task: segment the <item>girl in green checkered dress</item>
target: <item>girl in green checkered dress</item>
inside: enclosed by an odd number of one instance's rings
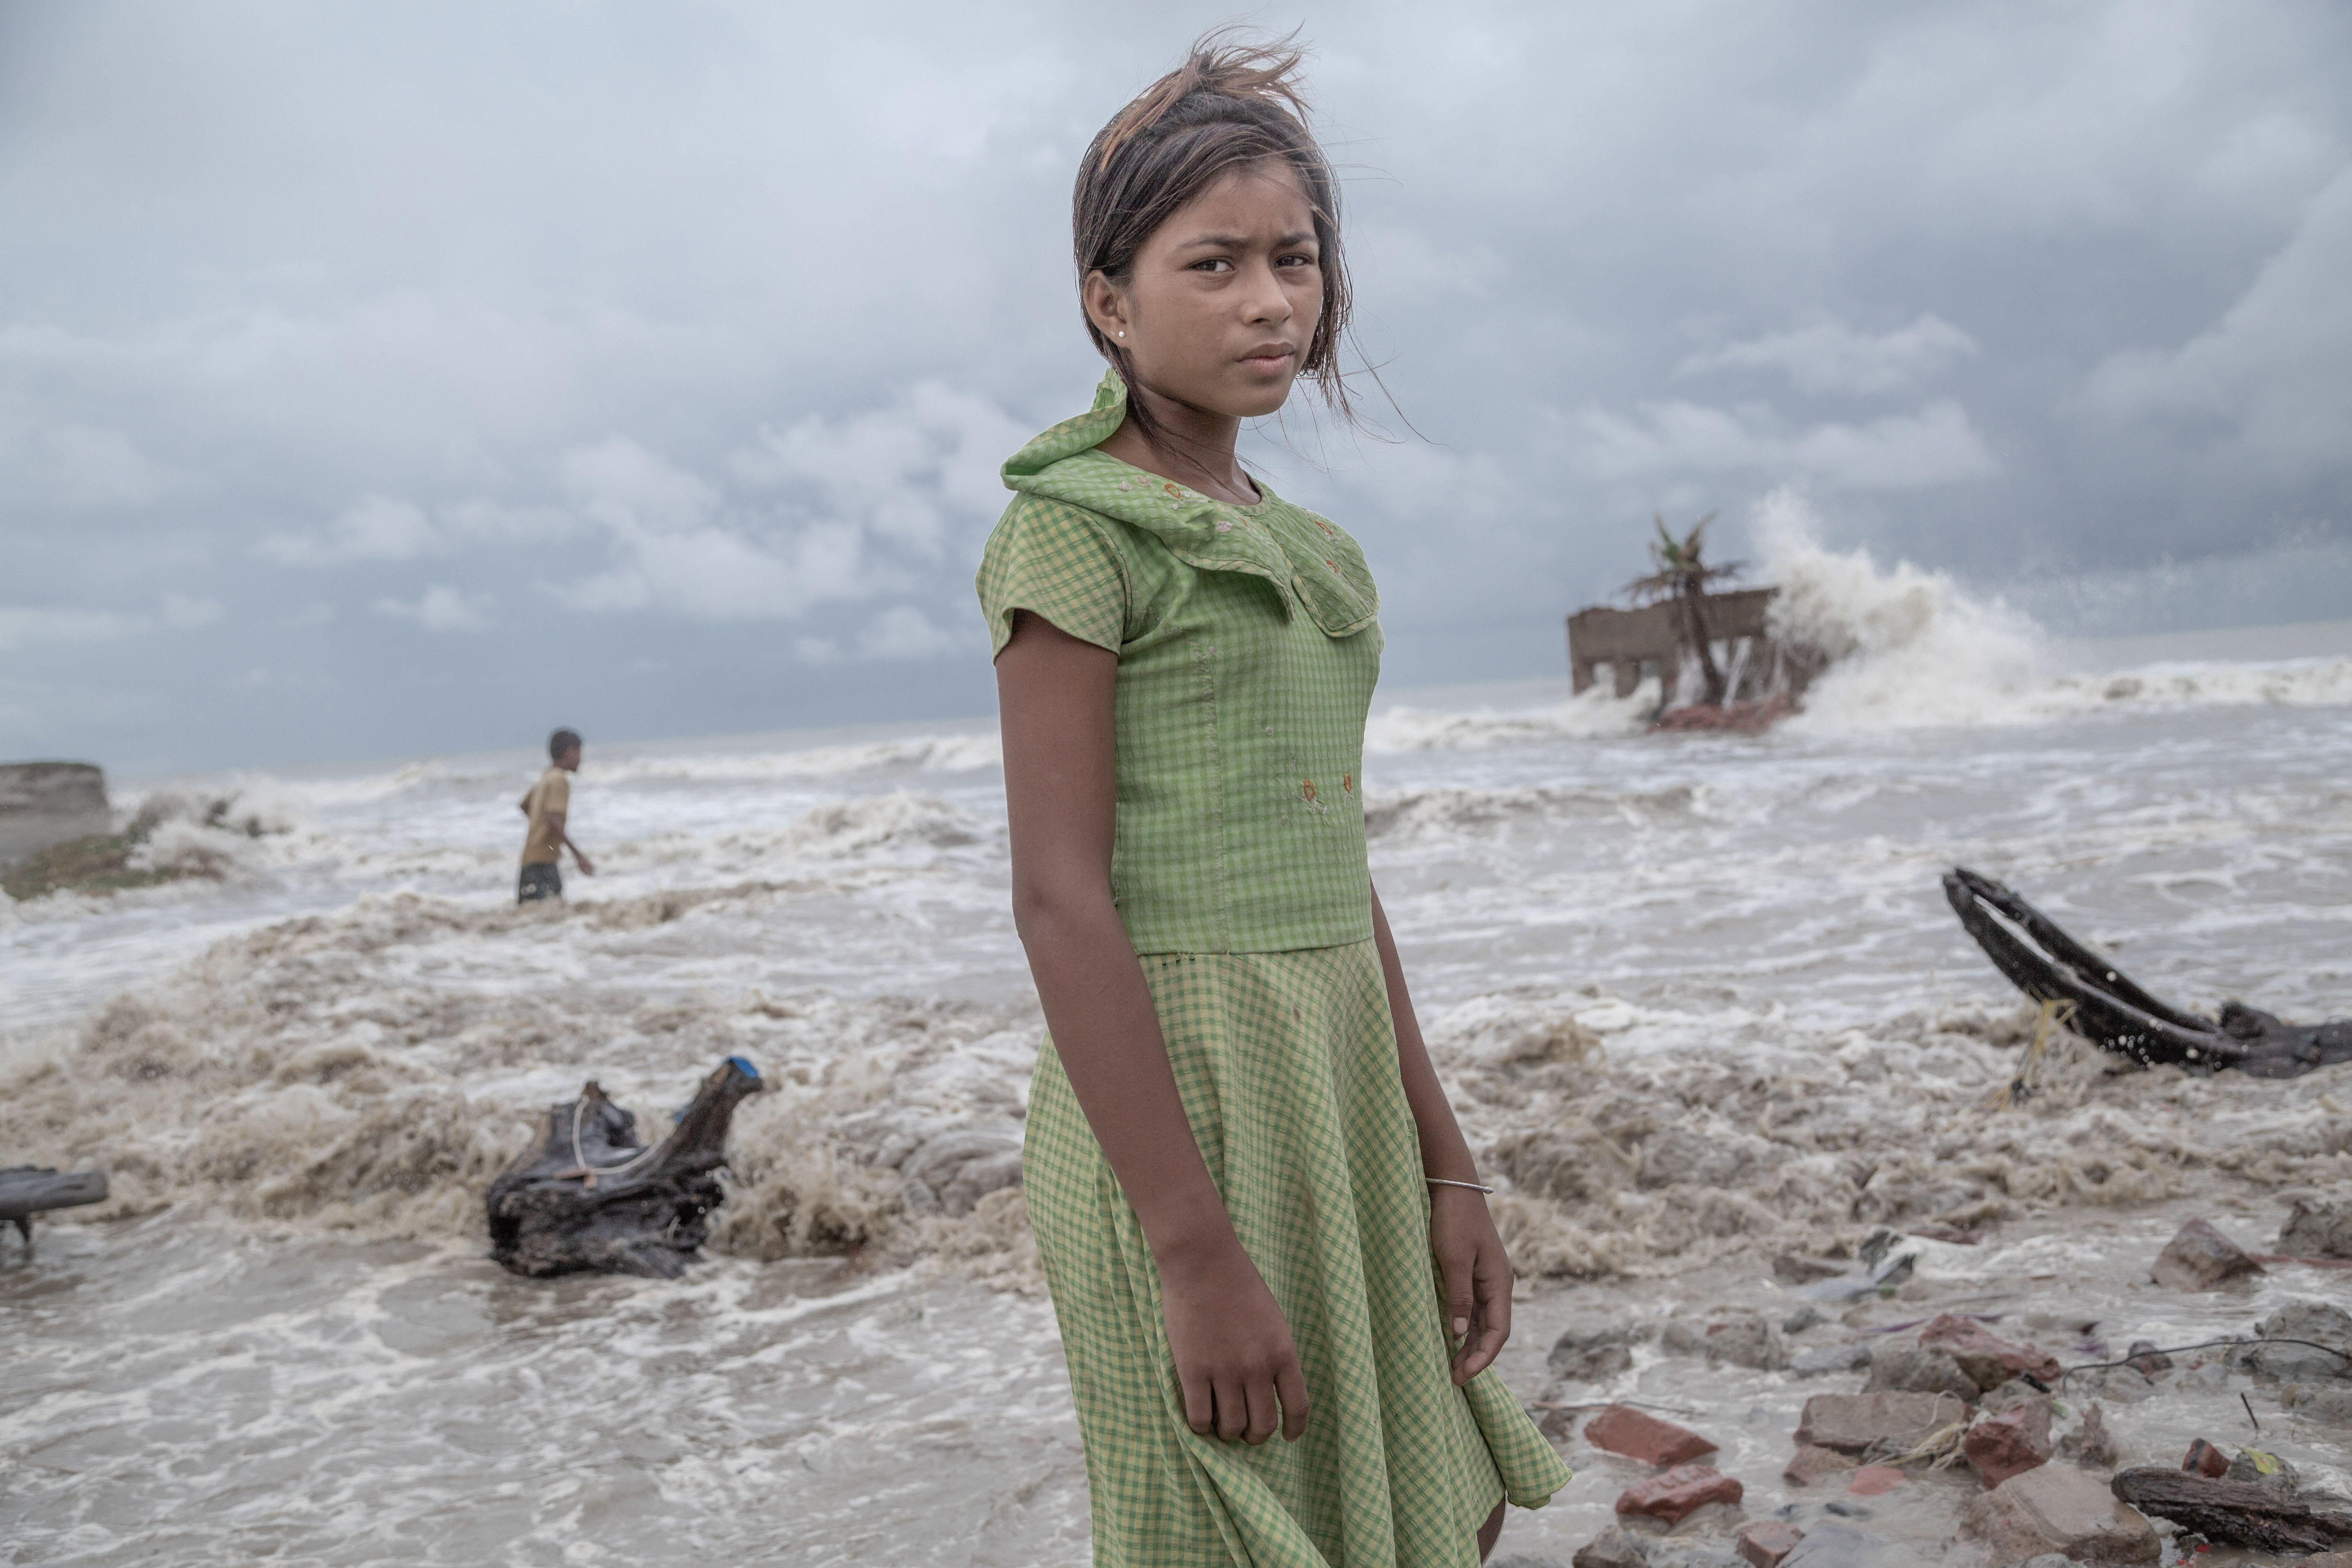
[[[1360,758],[1381,647],[1375,588],[1355,542],[1328,521],[1279,500],[1235,461],[1239,421],[1276,412],[1303,373],[1345,414],[1335,354],[1348,307],[1332,173],[1304,124],[1294,53],[1211,38],[1113,120],[1087,151],[1073,210],[1087,330],[1110,364],[1090,411],[1045,432],[1003,466],[1014,499],[988,543],[977,584],[997,653],[1016,919],[1050,1029],[1034,1079],[1024,1156],[1024,1190],[1059,1321],[1086,1448],[1097,1564],[1127,1568],[1475,1568],[1499,1532],[1504,1501],[1540,1506],[1569,1473],[1489,1367],[1509,1332],[1511,1274],[1471,1157],[1428,1060],[1366,861]]]

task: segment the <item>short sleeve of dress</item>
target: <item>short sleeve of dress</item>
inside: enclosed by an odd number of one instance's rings
[[[1002,652],[1012,634],[1015,612],[1025,610],[1040,616],[1066,634],[1117,653],[1124,641],[1128,593],[1120,555],[1108,522],[1074,505],[1023,495],[1008,508],[987,542],[975,584],[992,637],[992,658]]]

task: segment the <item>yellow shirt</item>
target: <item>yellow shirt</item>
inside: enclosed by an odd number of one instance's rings
[[[523,800],[530,822],[521,860],[523,866],[557,863],[562,837],[550,819],[551,816],[567,814],[571,782],[569,774],[562,768],[550,765]]]

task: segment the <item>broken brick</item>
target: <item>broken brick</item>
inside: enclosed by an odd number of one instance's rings
[[[1749,1523],[1739,1534],[1737,1549],[1742,1558],[1756,1568],[1777,1568],[1803,1538],[1801,1532],[1786,1521],[1775,1518]]]
[[[1969,1429],[1963,1441],[1963,1450],[1989,1489],[2013,1477],[2048,1462],[2055,1450],[2051,1433],[2053,1408],[2049,1401],[2039,1398],[2021,1404],[2002,1414],[1979,1420]]]
[[[1856,1461],[1850,1457],[1820,1446],[1807,1445],[1799,1447],[1784,1469],[1783,1479],[1796,1486],[1811,1486],[1828,1477],[1851,1472],[1856,1468]]]
[[[1582,1435],[1585,1441],[1594,1447],[1659,1467],[1686,1464],[1716,1450],[1717,1445],[1701,1436],[1624,1404],[1609,1405],[1586,1423]]]
[[[1981,1390],[1989,1391],[2017,1376],[2027,1373],[2046,1384],[2054,1384],[2064,1373],[2058,1360],[2035,1347],[2002,1341],[1975,1321],[1949,1313],[1934,1318],[1919,1333],[1920,1345],[1938,1347],[1950,1354]]]
[[[1680,1465],[1630,1488],[1616,1500],[1615,1511],[1622,1515],[1646,1515],[1674,1525],[1706,1505],[1717,1502],[1738,1504],[1745,1494],[1741,1482],[1706,1465]]]

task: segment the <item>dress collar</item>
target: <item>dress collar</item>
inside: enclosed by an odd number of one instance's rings
[[[1246,573],[1265,578],[1282,591],[1286,603],[1302,603],[1318,625],[1332,637],[1349,636],[1374,623],[1378,596],[1353,542],[1326,521],[1280,500],[1260,479],[1261,504],[1247,508],[1233,505],[1113,458],[1097,449],[1125,420],[1129,390],[1115,370],[1105,373],[1090,409],[1040,434],[1002,467],[1003,480],[1010,489],[1091,510],[1154,535],[1181,560],[1197,569]]]

